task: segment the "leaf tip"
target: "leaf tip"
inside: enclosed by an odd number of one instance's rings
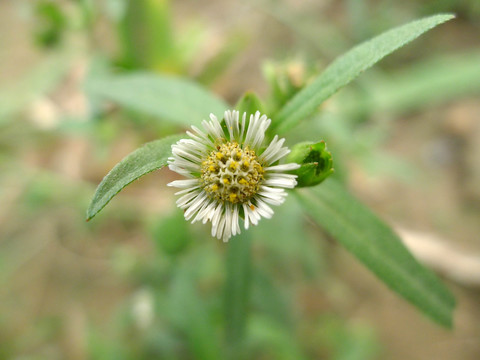
[[[452,13],[439,13],[441,14],[434,15],[434,17],[441,18],[442,18],[442,21],[438,24],[440,24],[453,19],[456,18],[456,14]]]
[[[86,217],[85,221],[88,222],[94,218],[97,213],[92,211],[90,208],[87,210]]]

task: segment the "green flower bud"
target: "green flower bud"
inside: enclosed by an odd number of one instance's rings
[[[309,142],[304,142],[296,144],[292,149],[286,160],[287,163],[293,162],[302,165],[299,169],[290,172],[298,176],[297,180],[298,184],[297,187],[303,187],[314,186],[320,183],[333,173],[333,162],[331,154],[327,149],[325,141],[322,141],[317,143]]]
[[[265,107],[260,99],[255,93],[251,92],[246,92],[242,98],[238,102],[235,107],[236,111],[237,109],[241,115],[245,112],[248,118],[251,114],[255,114],[258,111],[265,114]]]

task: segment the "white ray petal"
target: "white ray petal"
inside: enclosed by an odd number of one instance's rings
[[[167,186],[169,186],[179,188],[183,188],[185,189],[190,188],[194,188],[198,186],[199,182],[197,179],[187,179],[185,180],[175,180],[167,184]]]
[[[264,168],[265,171],[271,171],[278,172],[294,170],[298,169],[302,165],[295,163],[287,163],[289,164],[284,164],[280,165],[272,166]]]

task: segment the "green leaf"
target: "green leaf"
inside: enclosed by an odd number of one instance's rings
[[[455,300],[452,294],[431,271],[420,265],[390,228],[335,181],[331,179],[317,187],[299,190],[295,193],[305,209],[315,222],[322,227],[373,272],[383,282],[434,320],[447,327],[452,327],[452,313],[455,306]]]
[[[126,75],[110,76],[98,79],[91,78],[86,84],[86,89],[90,96],[97,96],[117,103],[123,106],[155,116],[159,117],[167,121],[184,126],[198,125],[212,113],[220,117],[230,107],[214,95],[195,83],[182,78],[143,72],[139,72]]]
[[[161,168],[167,165],[167,160],[171,153],[171,145],[181,139],[183,135],[174,135],[162,139],[150,142],[128,155],[113,168],[104,178],[97,188],[93,198],[87,211],[87,221],[93,218],[97,213],[103,209],[110,200],[126,186],[135,180],[148,173]]]
[[[287,131],[294,126],[301,120],[315,111],[319,105],[341,88],[353,80],[361,73],[389,54],[436,26],[455,17],[449,14],[441,14],[414,21],[407,24],[390,30],[374,38],[355,47],[345,54],[337,59],[308,86],[291,99],[280,111],[274,123],[278,133]]]

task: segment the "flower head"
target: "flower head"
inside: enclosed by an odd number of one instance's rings
[[[232,236],[240,233],[239,219],[243,217],[245,230],[251,224],[256,225],[262,217],[271,218],[274,212],[269,205],[281,205],[287,196],[285,188],[294,188],[297,183],[295,175],[284,173],[287,171],[297,169],[300,165],[293,163],[280,165],[275,164],[291,151],[283,146],[284,140],[276,137],[265,147],[265,133],[271,122],[266,115],[261,115],[258,111],[247,120],[245,112],[240,120],[238,111],[226,111],[222,124],[212,113],[209,121],[202,122],[205,132],[192,125],[192,131],[186,131],[191,139],[182,139],[172,146],[172,156],[168,161],[170,169],[189,179],[172,181],[167,185],[183,189],[175,194],[181,195],[176,204],[184,210],[185,220],[212,222],[212,235],[227,241]]]

